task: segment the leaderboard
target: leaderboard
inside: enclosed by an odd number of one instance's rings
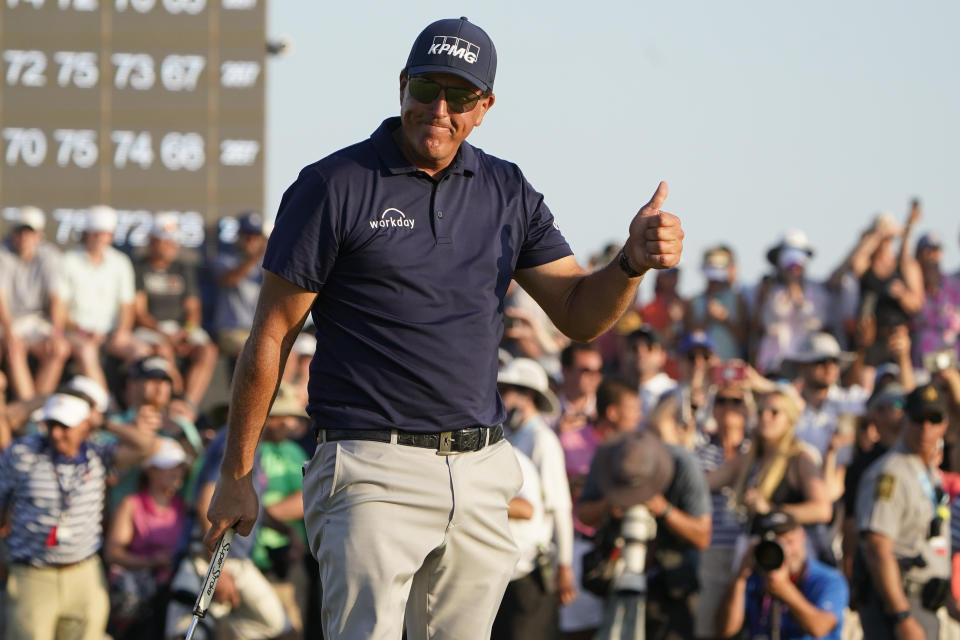
[[[9,221],[22,205],[38,206],[47,214],[49,238],[63,244],[77,240],[88,207],[102,202],[118,210],[117,244],[144,245],[156,212],[175,212],[180,218],[181,244],[199,247],[207,230],[245,210],[264,208],[265,0],[0,0],[0,54],[2,58],[0,103],[0,214]]]

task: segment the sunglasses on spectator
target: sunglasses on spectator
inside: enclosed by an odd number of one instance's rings
[[[697,349],[687,352],[687,358],[690,362],[694,362],[700,359],[706,360],[710,358],[710,352],[704,350]]]
[[[761,415],[768,413],[774,417],[778,416],[782,411],[780,408],[772,407],[765,407],[760,410]]]
[[[745,404],[743,398],[726,396],[717,396],[714,401],[715,406],[741,406]]]
[[[812,364],[815,366],[823,366],[829,363],[832,364],[837,364],[838,360],[835,358],[824,358],[814,361]]]
[[[407,82],[407,88],[411,97],[424,104],[432,104],[442,90],[445,101],[449,110],[455,113],[463,113],[473,110],[477,103],[485,94],[473,88],[469,88],[443,85],[423,76],[411,76]]]

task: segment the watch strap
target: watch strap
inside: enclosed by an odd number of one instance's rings
[[[632,278],[641,277],[643,273],[636,271],[630,264],[622,247],[617,255],[617,262],[620,268],[628,277]]]

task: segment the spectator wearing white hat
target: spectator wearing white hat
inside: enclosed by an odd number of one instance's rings
[[[70,355],[69,345],[63,335],[67,317],[66,312],[60,255],[58,250],[43,240],[45,217],[41,210],[27,206],[19,209],[13,228],[0,251],[0,290],[5,302],[0,308],[0,334],[5,354],[10,384],[17,398],[26,399],[51,393],[59,382],[64,366]],[[37,358],[38,364],[35,378],[31,371],[28,360],[29,355]]]
[[[160,437],[157,451],[142,463],[140,490],[122,500],[113,516],[105,547],[105,558],[110,567],[112,632],[114,637],[134,638],[163,624],[163,610],[156,598],[172,576],[174,555],[187,522],[188,506],[178,493],[183,484],[189,461],[184,449],[173,439]]]
[[[555,556],[551,560],[557,566],[556,585],[545,585],[544,606],[551,606],[556,616],[556,603],[553,588],[562,604],[569,604],[577,594],[572,567],[573,541],[572,500],[566,473],[564,452],[557,437],[548,424],[546,416],[557,415],[560,403],[550,389],[546,372],[540,364],[530,358],[515,358],[498,372],[497,383],[507,414],[507,419],[504,425],[506,438],[513,446],[532,460],[538,469],[543,495],[545,518],[551,528]]]
[[[67,334],[73,355],[79,366],[80,372],[106,386],[106,380],[101,364],[101,350],[126,362],[146,355],[146,346],[133,339],[134,272],[130,259],[112,246],[117,225],[117,213],[108,206],[98,205],[88,209],[80,246],[68,251],[64,258],[64,270],[68,294],[69,329]]]
[[[173,364],[177,372],[174,378],[174,390],[179,393],[194,407],[198,407],[210,383],[219,351],[202,326],[202,308],[195,269],[180,254],[178,218],[172,213],[161,213],[156,216],[151,232],[146,255],[136,261],[134,267],[136,283],[135,312],[136,335],[154,344],[154,353],[162,356]],[[180,380],[179,358],[186,360],[186,371]]]
[[[7,602],[5,638],[11,640],[64,637],[58,634],[69,626],[71,637],[91,640],[103,638],[108,612],[107,594],[103,569],[98,555],[103,537],[102,516],[107,476],[117,469],[127,468],[155,452],[156,443],[153,437],[120,425],[107,425],[119,440],[108,446],[87,439],[91,429],[89,404],[84,398],[58,393],[49,397],[44,405],[41,422],[48,432],[29,435],[15,441],[0,454],[0,511],[9,511],[11,527],[7,541],[10,572],[7,582]]]
[[[754,310],[758,344],[755,362],[760,372],[768,372],[779,366],[783,357],[795,352],[809,333],[825,329],[831,316],[831,296],[826,287],[805,277],[805,267],[815,253],[803,231],[791,230],[773,247],[767,253],[767,261],[776,268],[774,277],[765,277],[759,286]]]

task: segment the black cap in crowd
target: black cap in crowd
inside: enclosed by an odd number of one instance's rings
[[[904,408],[905,412],[913,422],[918,423],[925,421],[940,423],[945,419],[947,411],[946,399],[942,391],[935,384],[927,384],[916,388],[907,395]]]
[[[789,513],[782,511],[772,511],[757,518],[754,525],[755,533],[762,537],[769,533],[779,536],[794,530],[800,526],[794,517]]]
[[[644,324],[627,335],[627,339],[629,344],[633,345],[642,340],[647,342],[650,345],[662,345],[663,343],[660,335],[653,327],[647,324]]]
[[[405,70],[410,76],[433,72],[442,72],[451,73],[463,78],[485,92],[492,91],[496,72],[497,56],[493,43],[484,30],[468,21],[465,16],[458,19],[445,19],[434,22],[425,28],[417,38],[411,50],[406,65]]]

